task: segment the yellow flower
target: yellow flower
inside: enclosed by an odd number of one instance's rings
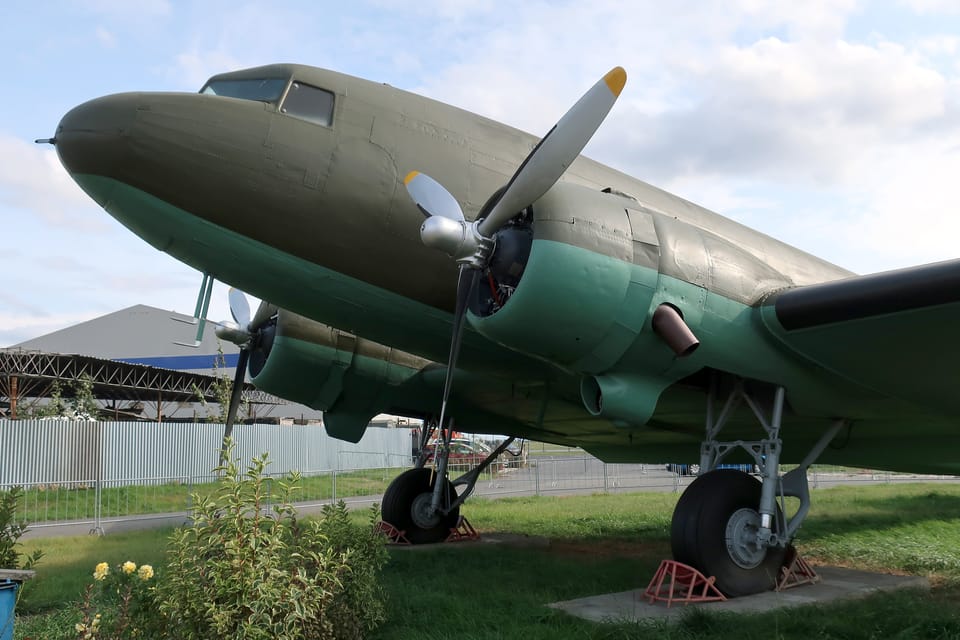
[[[94,579],[100,581],[104,580],[109,573],[109,566],[107,562],[102,562],[97,564],[94,571],[93,576]]]
[[[134,573],[137,569],[137,565],[131,561],[125,561],[122,566],[122,571],[126,574],[130,574]]]
[[[86,629],[86,625],[82,623],[76,623],[75,625],[75,629],[77,633],[83,633]]]
[[[145,581],[151,579],[154,575],[154,571],[152,565],[147,564],[142,565],[137,573],[140,578]]]

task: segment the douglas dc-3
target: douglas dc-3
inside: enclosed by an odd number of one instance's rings
[[[700,456],[700,475],[683,494],[673,515],[671,538],[674,559],[694,565],[731,597],[770,589],[810,504],[805,470],[815,461],[872,468],[954,474],[960,472],[956,346],[951,337],[960,313],[960,260],[861,277],[580,155],[625,86],[625,70],[616,67],[590,88],[543,139],[447,105],[384,85],[308,66],[279,64],[216,75],[197,93],[123,93],[88,101],[65,114],[52,140],[63,164],[86,193],[145,242],[206,274],[266,300],[251,318],[243,294],[230,296],[236,324],[217,331],[242,347],[237,377],[276,395],[324,410],[330,435],[357,442],[371,417],[381,411],[424,418],[441,443],[431,469],[422,461],[392,482],[383,499],[383,516],[418,544],[444,539],[489,459],[460,478],[448,479],[446,450],[453,428],[579,446],[607,462],[660,462]],[[747,461],[760,467],[759,478],[717,465]],[[799,464],[782,475],[783,463]]]

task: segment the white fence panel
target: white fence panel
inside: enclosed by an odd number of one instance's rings
[[[23,421],[0,421],[0,485],[74,482],[98,479],[113,481],[149,477],[192,477],[209,475],[217,465],[224,426],[220,424],[190,423],[104,422],[77,422],[54,420],[27,420]],[[321,425],[285,426],[256,424],[235,426],[235,456],[243,464],[255,456],[268,452],[271,463],[266,471],[276,474],[295,470],[305,472],[408,466],[411,462],[411,439],[408,429],[369,428],[359,443],[348,443],[329,437]]]

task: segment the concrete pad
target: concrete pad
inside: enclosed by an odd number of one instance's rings
[[[929,581],[924,577],[881,574],[843,568],[823,566],[814,568],[821,577],[820,583],[799,586],[780,592],[772,591],[725,601],[683,606],[675,604],[668,608],[665,603],[651,604],[642,597],[646,587],[629,591],[588,597],[555,603],[547,605],[578,617],[598,622],[625,622],[676,618],[694,606],[706,612],[743,612],[756,613],[809,604],[827,604],[841,600],[863,597],[875,592],[907,588],[930,589]]]

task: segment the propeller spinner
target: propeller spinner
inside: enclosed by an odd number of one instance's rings
[[[496,234],[510,219],[542,197],[558,180],[577,157],[603,121],[621,93],[626,81],[626,73],[622,67],[615,67],[586,92],[538,143],[513,175],[486,217],[473,222],[467,222],[457,199],[438,182],[425,174],[415,171],[408,174],[404,180],[408,193],[426,218],[421,227],[421,238],[426,246],[444,251],[459,264],[457,295],[439,426],[444,429],[453,371],[458,359],[467,304],[477,285],[482,271],[488,266]]]

